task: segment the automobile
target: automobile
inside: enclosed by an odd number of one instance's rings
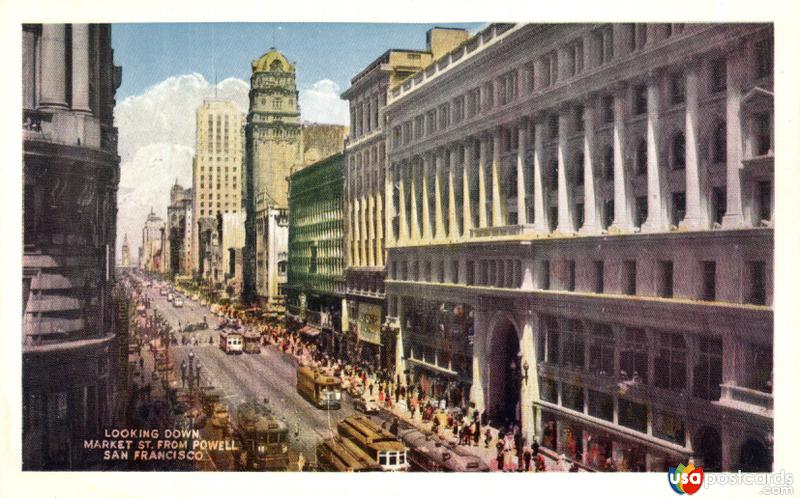
[[[188,324],[184,327],[182,331],[185,332],[192,332],[202,330],[207,330],[209,325],[205,322],[201,321],[194,323]]]
[[[379,407],[375,398],[367,396],[359,396],[354,399],[353,403],[354,409],[362,412],[368,414],[375,414],[379,413]]]
[[[229,419],[228,410],[226,404],[219,402],[213,404],[213,409],[211,417],[211,422],[213,426],[218,428],[222,428],[228,425]]]
[[[162,296],[166,296],[167,294],[167,290],[166,288],[162,288],[159,290],[159,294]]]
[[[167,296],[167,300],[168,302],[172,302],[174,298],[174,295],[171,293],[170,292]]]
[[[173,306],[177,308],[182,308],[184,303],[183,299],[179,297],[175,297],[173,301]]]
[[[192,296],[192,300],[196,302],[200,299],[198,295],[199,294],[193,294]]]

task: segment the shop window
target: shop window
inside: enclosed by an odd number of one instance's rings
[[[544,319],[546,331],[547,355],[547,362],[553,364],[560,364],[560,331],[558,321],[553,317],[547,317]]]
[[[681,446],[686,445],[686,434],[685,425],[683,419],[678,416],[658,411],[655,411],[653,418],[653,435],[657,437]]]
[[[699,337],[698,340],[699,351],[697,355],[697,361],[694,367],[694,385],[693,391],[695,396],[705,399],[714,401],[720,399],[720,386],[722,379],[722,340],[719,338]]]
[[[558,186],[558,162],[555,158],[549,162],[549,186],[551,191],[557,190]]]
[[[545,412],[542,416],[542,446],[556,451],[558,442],[557,429],[557,423],[554,415]]]
[[[749,261],[747,264],[747,272],[749,277],[750,287],[747,302],[751,304],[762,305],[766,305],[766,282],[767,278],[766,267],[766,262],[762,261]]]
[[[585,337],[583,325],[579,320],[568,320],[564,331],[563,348],[563,365],[583,368],[585,364],[584,359],[584,351]]]
[[[673,261],[658,261],[658,294],[660,297],[669,298],[673,297]]]
[[[595,293],[604,293],[604,260],[597,260],[593,261],[594,273],[594,289],[593,289]]]
[[[647,406],[643,404],[637,403],[621,398],[619,401],[619,424],[637,431],[645,433],[647,432]]]
[[[636,260],[627,260],[623,262],[623,293],[629,295],[636,295],[637,286],[636,283]]]
[[[591,339],[589,365],[592,373],[603,375],[612,375],[614,370],[614,354],[615,340],[613,332],[610,326],[605,324],[596,324]]]
[[[588,390],[588,409],[589,415],[608,421],[613,421],[613,400],[612,396],[606,393],[592,390]]]
[[[540,392],[540,396],[542,400],[549,402],[554,404],[558,402],[557,393],[557,384],[555,380],[548,378],[544,377],[540,377],[539,380]]]
[[[674,333],[662,333],[658,335],[655,368],[655,377],[654,382],[657,387],[682,392],[686,389],[686,381],[687,365],[686,361],[687,353],[686,343],[682,334]]]
[[[648,350],[647,335],[643,329],[633,328],[627,328],[625,331],[623,341],[620,348],[620,369],[619,376],[623,381],[630,380],[636,382],[647,383],[648,371]]]
[[[579,412],[583,412],[584,406],[583,388],[582,387],[564,382],[561,386],[561,404],[565,407]]]
[[[702,282],[701,299],[705,301],[714,301],[716,298],[716,265],[715,261],[702,261],[701,264]]]

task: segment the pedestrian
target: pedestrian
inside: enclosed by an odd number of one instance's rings
[[[523,455],[524,469],[525,472],[529,472],[531,463],[532,455],[530,448],[525,448]]]
[[[373,394],[373,390],[374,388],[372,383],[370,383],[368,387],[369,392],[370,396],[370,398]]]
[[[579,472],[579,468],[577,462],[573,462],[569,469],[569,472]]]
[[[543,472],[546,470],[544,457],[540,453],[535,456],[535,463],[536,461],[535,468],[536,472]]]
[[[474,423],[473,441],[475,446],[479,446],[480,441],[481,429],[481,421],[477,419],[476,419]]]
[[[522,472],[523,468],[524,454],[526,450],[526,442],[524,438],[520,436],[519,442],[515,447],[516,451],[517,469],[518,472]]]
[[[510,433],[505,436],[504,442],[504,469],[509,472],[513,471],[513,458],[514,454],[513,447],[513,435]]]
[[[144,366],[144,361],[142,357],[140,357],[139,360],[139,364],[140,370],[143,370]]]
[[[504,471],[504,443],[502,439],[498,439],[496,444],[497,456],[496,454],[497,470],[500,471]]]
[[[534,438],[532,443],[531,445],[531,449],[532,455],[534,458],[539,455],[539,445],[538,440]]]
[[[461,441],[457,438],[459,438],[459,428],[458,424],[453,424],[452,429],[452,433],[454,437],[457,441]]]
[[[461,432],[462,438],[461,443],[464,445],[468,445],[471,438],[470,425],[466,422],[465,421]]]
[[[491,429],[488,426],[485,433],[485,448],[489,448],[490,443],[492,439]]]

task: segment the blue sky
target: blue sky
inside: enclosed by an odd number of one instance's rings
[[[220,81],[230,76],[249,81],[250,63],[275,45],[291,60],[297,62],[298,84],[303,89],[323,79],[331,79],[343,90],[349,87],[349,79],[389,48],[425,49],[425,32],[436,24],[315,23],[144,23],[140,24],[114,24],[112,41],[115,52],[115,64],[123,66],[123,82],[117,93],[117,101],[139,93],[171,76],[196,72],[202,74],[208,82]],[[481,28],[483,23],[444,23],[438,25],[467,28],[472,33]]]

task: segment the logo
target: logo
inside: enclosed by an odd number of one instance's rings
[[[687,467],[680,463],[677,467],[670,467],[668,471],[668,477],[671,488],[679,495],[687,494],[691,495],[701,488],[704,477],[702,467],[695,467],[690,463]]]

